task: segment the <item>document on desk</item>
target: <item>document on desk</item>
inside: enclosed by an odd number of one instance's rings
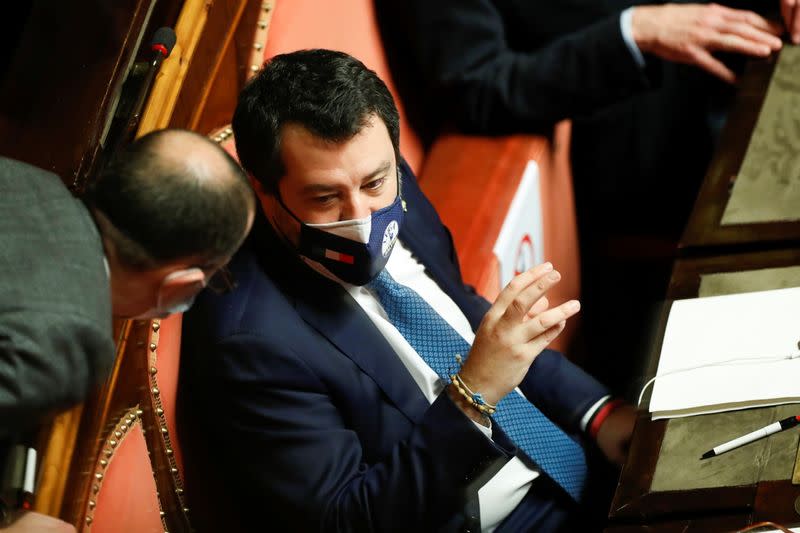
[[[800,287],[675,301],[670,309],[650,404],[653,419],[680,417],[754,407],[800,402]]]

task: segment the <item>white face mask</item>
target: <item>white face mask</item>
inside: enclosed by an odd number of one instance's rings
[[[185,312],[191,307],[195,300],[198,293],[206,286],[205,275],[201,269],[197,268],[193,268],[172,272],[163,279],[158,292],[156,306],[135,317],[137,319],[165,318],[171,314]],[[164,285],[171,281],[183,278],[188,278],[194,280],[187,285],[187,290],[191,290],[190,294],[175,301],[164,301],[164,297],[163,293]],[[199,277],[198,273],[203,276]]]
[[[338,236],[357,242],[367,244],[369,241],[372,223],[372,215],[363,218],[329,223],[315,224],[305,223],[306,226],[319,229]]]

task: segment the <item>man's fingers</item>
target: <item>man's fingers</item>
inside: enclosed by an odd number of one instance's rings
[[[551,342],[557,338],[560,333],[564,330],[567,321],[563,321],[550,328],[542,334],[533,339],[528,345],[531,352],[537,355],[548,346]]]
[[[536,317],[539,314],[545,311],[549,308],[549,301],[546,296],[542,296],[530,309],[527,314],[527,319],[531,319]]]
[[[734,83],[736,80],[735,74],[720,61],[713,57],[709,52],[704,49],[698,48],[694,48],[691,57],[692,63],[723,80],[729,83]]]
[[[785,28],[791,37],[792,42],[795,44],[800,44],[800,9],[798,9],[798,0],[781,0],[781,13],[785,26]]]
[[[794,44],[800,44],[800,7],[795,3],[791,17],[791,24],[788,22],[786,23],[788,31]]]
[[[560,273],[556,270],[552,270],[537,279],[516,295],[516,297],[510,302],[502,316],[503,319],[508,321],[508,325],[515,325],[525,320],[527,315],[535,303],[554,285],[561,279]]]
[[[737,53],[758,57],[766,57],[772,52],[770,47],[733,34],[717,34],[707,39],[703,47],[707,51],[717,51]]]
[[[509,306],[520,293],[541,277],[553,271],[552,263],[546,262],[518,275],[507,284],[499,294],[489,312],[491,314],[496,314],[498,317],[504,313]]]
[[[734,22],[729,24],[721,34],[722,38],[731,35],[737,36],[747,41],[764,47],[764,55],[768,55],[771,51],[780,49],[782,45],[781,39],[771,33],[755,28],[750,24],[738,22]]]
[[[795,4],[794,0],[781,0],[780,4],[781,16],[786,26],[786,27],[790,32],[790,27],[793,22]]]
[[[533,339],[549,330],[560,322],[563,322],[577,313],[580,309],[580,303],[576,300],[571,300],[552,309],[545,311],[529,321],[524,325],[523,334],[525,341]]]
[[[727,22],[739,22],[768,33],[774,36],[780,36],[783,32],[783,28],[778,24],[757,14],[756,12],[727,8],[723,8],[723,19]]]

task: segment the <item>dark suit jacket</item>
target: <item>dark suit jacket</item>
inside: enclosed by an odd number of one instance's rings
[[[114,357],[111,322],[111,305],[108,276],[105,272],[102,243],[89,213],[82,203],[72,196],[58,177],[48,172],[10,159],[0,158],[0,437],[33,426],[46,412],[82,401],[92,385],[109,371]]]
[[[572,156],[579,221],[585,242],[593,234],[608,232],[658,234],[676,237],[683,228],[710,156],[715,131],[708,119],[710,113],[723,112],[732,90],[693,67],[665,63],[648,56],[645,70],[638,69],[620,31],[620,14],[625,7],[646,2],[639,0],[375,0],[378,18],[395,78],[413,124],[428,141],[444,122],[453,123],[464,132],[478,134],[547,133],[558,120],[573,119]],[[760,3],[760,7],[777,7],[778,1]],[[747,1],[722,2],[740,6]]]
[[[430,405],[396,354],[357,304],[341,286],[310,270],[280,241],[262,216],[248,241],[230,264],[240,286],[231,294],[222,297],[204,293],[184,319],[179,396],[181,427],[190,427],[191,453],[203,442],[211,451],[201,469],[206,482],[195,478],[187,494],[208,485],[209,474],[216,472],[221,486],[234,491],[242,530],[252,531],[273,525],[276,531],[430,531],[452,529],[462,523],[466,487],[490,465],[508,459],[514,452],[507,440],[495,438],[506,446],[492,443],[455,407],[445,393]],[[474,329],[490,305],[463,284],[449,233],[405,166],[403,187],[408,210],[399,236],[427,268],[428,273],[464,312]],[[586,409],[606,393],[603,388],[556,352],[547,351],[538,357],[521,388],[551,418],[574,433]]]

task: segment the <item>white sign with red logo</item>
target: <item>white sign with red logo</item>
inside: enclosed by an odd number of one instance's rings
[[[508,211],[493,251],[499,262],[501,289],[516,275],[538,264],[543,262],[543,230],[541,200],[539,185],[539,167],[535,161],[529,161]]]

